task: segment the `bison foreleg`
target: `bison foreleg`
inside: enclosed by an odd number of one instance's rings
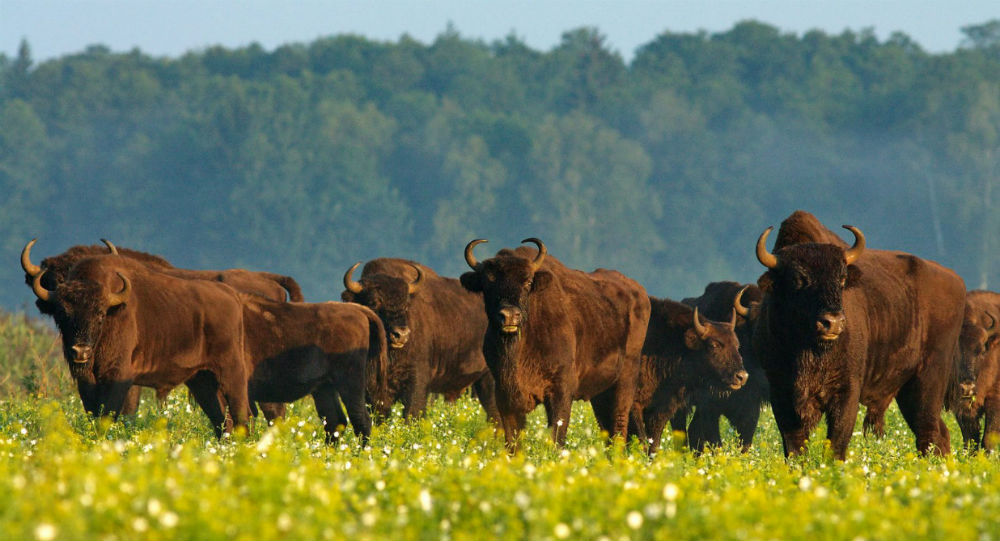
[[[552,438],[558,447],[563,447],[565,443],[570,416],[572,403],[572,399],[568,393],[561,389],[553,391],[545,400],[544,404],[547,416],[549,428],[552,430]],[[626,411],[626,423],[627,421],[627,409]]]
[[[323,424],[326,436],[326,442],[333,445],[339,441],[339,437],[347,427],[348,421],[341,406],[337,391],[332,384],[327,383],[322,385],[313,391],[312,395],[317,411]]]
[[[226,417],[218,393],[218,386],[214,376],[207,372],[198,372],[185,383],[196,402],[209,419],[217,438],[221,438],[226,424]]]
[[[974,415],[966,415],[956,414],[956,420],[962,434],[964,445],[970,449],[976,449],[980,444],[980,425],[979,418]]]
[[[856,423],[859,408],[860,388],[848,390],[842,394],[839,400],[826,412],[827,420],[827,435],[835,458],[839,460],[845,460],[849,442],[853,434],[854,427]]]
[[[495,424],[499,422],[499,411],[496,402],[496,394],[494,378],[489,371],[485,371],[483,375],[473,383],[473,388],[477,397],[483,408],[489,421]]]
[[[989,450],[996,450],[1000,444],[1000,401],[991,399],[987,399],[985,406],[985,423],[982,444],[983,448]]]

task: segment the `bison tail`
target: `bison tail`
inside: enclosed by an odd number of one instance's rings
[[[300,286],[294,278],[287,276],[271,273],[265,273],[270,279],[277,283],[287,291],[289,302],[303,302],[304,298]]]
[[[366,370],[368,393],[376,411],[380,410],[389,403],[388,378],[388,348],[385,330],[378,316],[369,309],[364,310],[369,321],[369,344]]]

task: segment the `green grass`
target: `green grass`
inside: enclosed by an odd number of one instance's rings
[[[786,463],[771,413],[765,412],[751,452],[740,454],[731,429],[725,428],[726,448],[699,456],[683,451],[680,440],[666,436],[661,452],[651,460],[633,446],[606,446],[587,404],[575,403],[566,449],[557,449],[550,443],[541,408],[530,416],[522,454],[509,457],[475,401],[464,397],[456,403],[435,402],[424,419],[408,423],[396,416],[375,430],[369,448],[361,449],[351,433],[337,446],[327,446],[310,399],[294,404],[286,420],[270,428],[258,427],[247,436],[215,440],[204,417],[179,390],[161,407],[146,399],[136,417],[117,424],[96,423],[86,416],[74,394],[17,393],[0,402],[0,539],[611,539],[997,539],[1000,535],[1000,469],[996,456],[962,451],[948,457],[919,457],[897,409],[889,409],[886,439],[853,438],[846,463],[832,460],[818,431],[805,457]],[[951,416],[946,414],[956,448],[960,442]]]

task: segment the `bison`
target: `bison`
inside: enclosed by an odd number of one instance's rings
[[[895,398],[921,452],[950,453],[949,433],[940,415],[955,356],[964,305],[965,290],[963,280],[952,271],[936,263],[901,252],[865,249],[865,237],[857,227],[843,226],[855,235],[855,244],[849,248],[829,243],[805,242],[767,251],[766,240],[773,228],[767,228],[758,239],[756,253],[759,262],[768,269],[757,282],[764,294],[751,344],[769,379],[771,404],[782,438],[786,456],[800,453],[821,416],[825,415],[834,457],[844,460],[860,403],[875,409]]]
[[[123,256],[141,262],[150,268],[179,278],[218,281],[228,284],[238,290],[283,302],[287,294],[290,301],[303,301],[302,294],[299,286],[293,278],[272,273],[248,271],[241,269],[232,269],[220,271],[201,271],[175,268],[163,258],[144,252],[117,247],[108,240],[102,239],[105,246],[74,246],[62,254],[43,259],[40,266],[31,263],[30,252],[37,239],[31,239],[22,250],[21,261],[27,285],[32,286],[35,277],[46,271],[41,280],[41,287],[52,291],[63,281],[75,263],[85,257],[110,253]],[[138,407],[140,389],[136,387],[128,391],[120,413],[126,415],[134,414]],[[261,407],[267,420],[283,417],[285,412],[284,404],[261,403]],[[58,318],[57,305],[36,298],[36,305],[41,313]],[[97,413],[95,404],[83,399],[85,410],[91,413]],[[157,397],[164,398],[170,389],[166,389]],[[78,388],[82,381],[77,380]],[[81,390],[81,399],[84,394]]]
[[[359,304],[334,302],[318,303],[283,303],[241,293],[245,339],[245,357],[250,366],[249,399],[265,402],[291,402],[308,394],[313,397],[317,411],[323,421],[328,442],[336,441],[340,431],[347,423],[339,400],[344,402],[354,432],[366,443],[371,431],[371,421],[366,405],[366,391],[376,406],[388,401],[386,385],[387,343],[382,323],[373,311]]]
[[[968,292],[960,339],[960,355],[952,388],[949,392],[948,407],[955,415],[966,446],[972,448],[979,446],[989,449],[995,448],[1000,442],[1000,352],[1000,324],[1000,294],[989,291],[978,290]],[[985,424],[981,439],[980,421],[985,417]]]
[[[219,282],[181,279],[154,271],[140,261],[116,255],[103,255],[80,259],[52,291],[42,285],[46,271],[42,270],[34,277],[32,287],[38,299],[55,307],[55,319],[62,338],[64,355],[78,384],[84,402],[92,405],[92,411],[105,415],[117,415],[121,410],[127,392],[134,385],[152,387],[162,394],[183,383],[187,385],[195,399],[209,418],[218,437],[226,423],[226,415],[217,394],[221,394],[235,423],[241,427],[247,424],[249,406],[247,393],[248,373],[243,350],[243,324],[242,307],[235,289]]]
[[[348,269],[343,278],[344,288],[341,297],[345,302],[357,302],[375,311],[384,325],[389,341],[389,385],[391,400],[385,402],[379,414],[387,416],[394,401],[402,402],[404,417],[418,416],[426,409],[429,392],[456,396],[471,384],[489,419],[497,419],[493,379],[483,356],[482,341],[487,325],[482,308],[482,296],[465,290],[457,279],[440,276],[427,266],[403,259],[381,258],[366,263],[358,282],[351,277],[360,262]]]
[[[537,248],[502,249],[493,257],[479,263],[473,255],[473,248],[486,240],[474,239],[465,248],[465,260],[473,270],[460,276],[461,284],[471,292],[482,293],[487,323],[483,344],[484,357],[496,383],[497,405],[508,448],[515,450],[528,413],[540,403],[544,404],[553,440],[560,446],[564,445],[573,399],[590,400],[599,425],[611,435],[625,436],[636,389],[640,357],[650,314],[650,301],[643,287],[617,271],[600,269],[588,273],[568,268],[547,253],[545,245],[538,238],[528,238],[521,242],[535,244]]]
[[[739,351],[739,344],[735,331],[737,313],[731,308],[731,320],[727,323],[699,319],[698,309],[670,300],[650,297],[651,313],[643,346],[638,386],[631,412],[630,432],[638,436],[643,443],[649,443],[651,454],[659,448],[664,426],[678,411],[686,406],[690,395],[699,392],[726,392],[742,387],[747,380],[748,374],[744,369]]]
[[[740,284],[736,282],[714,282],[708,284],[700,297],[683,299],[682,303],[698,309],[709,319],[722,320],[734,307],[739,316],[735,323],[735,332],[739,342],[739,352],[748,375],[747,383],[740,389],[722,393],[707,390],[691,393],[689,405],[694,407],[694,413],[688,425],[687,418],[690,408],[684,408],[670,422],[675,430],[686,431],[689,447],[697,451],[707,446],[720,446],[722,442],[719,426],[720,417],[725,416],[738,435],[742,449],[749,450],[758,424],[761,408],[768,400],[769,390],[766,376],[750,345],[753,319],[750,309],[746,308],[741,302],[757,307],[761,299],[760,289],[754,284]]]

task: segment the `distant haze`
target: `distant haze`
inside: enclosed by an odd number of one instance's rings
[[[269,49],[286,43],[307,42],[322,36],[351,33],[378,40],[394,41],[405,34],[427,44],[451,24],[463,37],[493,41],[513,33],[532,47],[545,51],[556,45],[564,31],[585,26],[597,27],[607,38],[608,44],[629,62],[636,48],[649,42],[662,32],[724,31],[740,20],[755,19],[799,35],[815,28],[829,34],[870,29],[883,41],[896,31],[903,32],[931,53],[952,51],[961,43],[960,27],[1000,17],[1000,5],[994,0],[961,0],[949,2],[918,0],[886,0],[808,1],[804,0],[740,1],[556,1],[550,0],[483,2],[464,0],[429,1],[343,0],[272,2],[258,0],[166,1],[134,0],[0,0],[0,52],[13,57],[21,40],[27,38],[36,62],[79,51],[90,45],[103,44],[120,53],[137,47],[148,54],[173,56],[215,45],[237,47],[256,42]]]

